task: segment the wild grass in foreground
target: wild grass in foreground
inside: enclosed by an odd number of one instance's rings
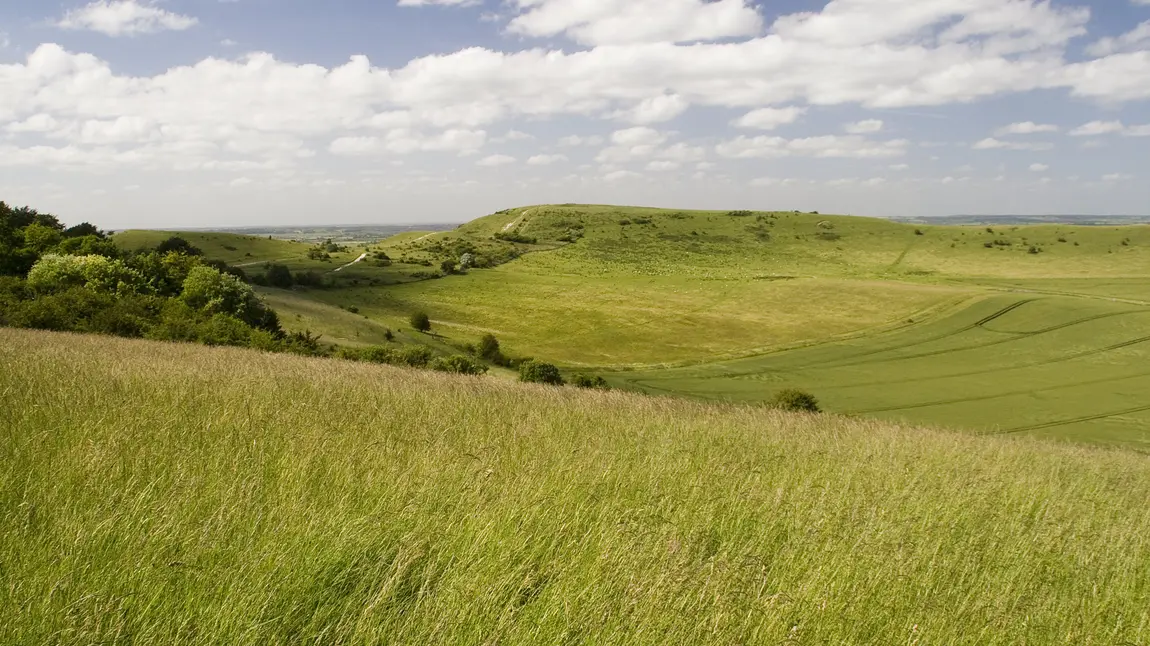
[[[624,394],[565,390],[249,351],[0,329],[0,644],[577,644],[1146,644],[1150,638],[1150,465],[1143,455],[908,429],[873,420],[796,415]]]

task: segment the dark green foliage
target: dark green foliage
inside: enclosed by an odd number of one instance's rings
[[[522,363],[519,367],[519,380],[523,382],[544,384],[561,386],[565,383],[561,374],[557,367],[551,364],[532,360]]]
[[[62,254],[83,256],[90,255],[98,255],[110,258],[120,258],[123,254],[113,241],[101,236],[89,235],[76,237],[65,237],[56,247],[54,251]]]
[[[571,384],[577,387],[589,389],[610,390],[610,386],[604,378],[600,376],[591,376],[583,374],[577,374],[572,379]]]
[[[767,403],[770,407],[782,410],[797,412],[806,412],[817,413],[821,411],[817,400],[812,394],[796,389],[784,389],[775,394]]]
[[[493,237],[498,240],[509,242],[524,244],[537,244],[537,238],[526,236],[516,232],[497,232]]]
[[[460,355],[436,358],[430,361],[428,365],[429,368],[436,371],[468,375],[480,375],[484,374],[488,371],[488,367],[468,357]]]
[[[95,225],[85,222],[64,230],[62,235],[66,238],[78,238],[91,236],[101,239],[106,239],[108,234],[98,229]]]
[[[296,271],[293,277],[294,283],[299,286],[303,286],[313,288],[322,288],[328,286],[328,282],[325,276],[322,272],[315,270],[308,270],[306,271]]]
[[[921,236],[925,235],[923,231],[920,229],[916,228],[914,232],[915,236]]]
[[[729,212],[725,215],[732,217],[747,217],[753,215],[753,212],[746,210],[734,210]]]
[[[508,366],[510,363],[502,351],[498,340],[492,334],[485,334],[480,340],[476,349],[476,354],[482,359],[498,366]]]
[[[330,262],[331,258],[330,254],[323,246],[317,246],[308,250],[307,255],[307,259],[316,260],[324,262]]]
[[[440,264],[441,271],[445,275],[450,275],[456,273],[457,264],[454,260],[448,259],[444,259]]]
[[[431,331],[431,322],[429,316],[424,312],[417,312],[412,314],[409,321],[414,330],[425,333]]]
[[[163,241],[157,246],[156,251],[162,254],[172,252],[195,256],[203,256],[202,251],[192,245],[186,240],[177,236],[173,236]]]
[[[265,274],[265,281],[268,286],[284,289],[289,289],[295,284],[295,280],[290,269],[286,265],[278,264],[268,264]]]

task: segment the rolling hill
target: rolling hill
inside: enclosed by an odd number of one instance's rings
[[[354,265],[333,290],[265,290],[266,297],[285,313],[285,326],[311,329],[344,344],[376,343],[385,328],[400,331],[400,342],[430,341],[445,348],[461,347],[491,332],[515,355],[541,358],[573,370],[603,374],[616,386],[650,392],[751,403],[765,401],[782,387],[797,386],[814,392],[830,410],[990,433],[1009,432],[1127,445],[1150,451],[1150,416],[1141,406],[1147,378],[1142,367],[1150,354],[1150,226],[927,226],[867,218],[786,212],[692,211],[585,205],[546,205],[506,210],[447,231],[405,234],[373,244],[396,261],[387,267]],[[465,251],[495,261],[494,266],[432,279],[441,260],[459,258]],[[431,339],[405,331],[407,316],[419,309],[430,313],[437,336]],[[233,251],[273,257],[278,251],[247,250],[239,240]]]
[[[1150,475],[1143,455],[1006,437],[980,438],[865,419],[787,414],[755,407],[513,384],[494,380],[242,350],[0,328],[0,643],[19,644],[520,644],[810,643],[815,644],[1141,644],[1150,639],[1150,510]]]

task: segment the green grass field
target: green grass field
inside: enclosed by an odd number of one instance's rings
[[[784,386],[809,389],[831,410],[976,431],[1022,433],[1150,449],[1150,413],[1140,409],[1147,382],[1140,370],[1150,352],[1150,324],[1150,226],[929,226],[833,215],[670,210],[565,204],[512,209],[470,222],[452,231],[405,233],[374,245],[407,262],[380,269],[363,263],[348,268],[338,290],[264,291],[290,329],[319,331],[328,340],[355,345],[379,342],[384,327],[398,332],[402,343],[428,342],[448,351],[492,332],[513,355],[544,359],[575,370],[604,373],[614,385],[646,391],[749,403],[764,401]],[[417,278],[461,243],[485,251],[515,249],[520,258],[499,266],[430,281]],[[419,309],[430,313],[437,337],[429,338],[406,331],[408,316]],[[278,250],[245,251],[242,241],[229,245],[252,255],[275,255]],[[1012,305],[1018,307],[983,325],[978,321]],[[522,237],[518,244],[493,239],[496,234]]]
[[[540,387],[354,363],[188,345],[0,329],[0,644],[175,646],[209,644],[757,644],[1112,645],[1150,642],[1150,475],[1145,456],[1132,452],[1063,446],[1022,437],[979,437],[912,428],[880,420],[782,414],[756,407]],[[993,334],[1032,334],[1042,313],[1026,304],[961,334],[958,325],[914,332],[922,347],[902,343],[891,354],[988,342]],[[873,346],[821,356],[828,365],[864,360]],[[974,324],[1008,307],[1003,299],[970,306]]]

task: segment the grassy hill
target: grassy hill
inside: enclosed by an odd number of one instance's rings
[[[866,218],[798,213],[691,211],[586,205],[553,205],[512,209],[470,222],[452,231],[408,233],[375,244],[397,261],[386,269],[354,264],[335,290],[265,291],[290,329],[310,329],[345,344],[376,343],[385,328],[399,332],[399,341],[461,346],[491,332],[515,356],[534,356],[572,369],[602,373],[617,387],[711,399],[760,403],[783,387],[798,386],[814,392],[830,410],[987,432],[1012,432],[1127,445],[1150,451],[1150,413],[1142,409],[1150,354],[1150,226],[932,226]],[[498,266],[430,280],[442,259],[458,259],[465,249],[501,261]],[[419,309],[430,313],[437,336],[431,339],[405,331],[408,316]]]
[[[0,643],[11,644],[551,644],[782,643],[813,644],[1141,644],[1150,640],[1150,476],[1145,455],[1070,447],[1011,437],[976,438],[863,419],[791,415],[751,407],[543,387],[249,351],[0,329]]]

